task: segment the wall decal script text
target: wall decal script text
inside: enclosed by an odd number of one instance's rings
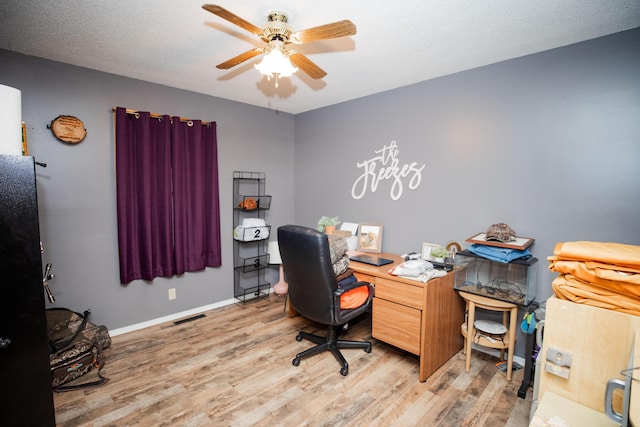
[[[377,155],[371,159],[356,163],[357,167],[363,169],[362,174],[357,178],[352,187],[352,197],[357,200],[362,198],[369,189],[372,193],[376,191],[380,182],[385,181],[392,180],[392,185],[390,191],[390,196],[392,200],[397,200],[402,196],[403,188],[403,179],[408,178],[408,185],[411,190],[415,189],[420,185],[421,179],[421,173],[426,165],[417,166],[417,162],[414,162],[400,166],[398,156],[400,151],[395,140],[388,145],[384,145],[382,149],[373,152]]]

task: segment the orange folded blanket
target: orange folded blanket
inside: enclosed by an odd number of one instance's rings
[[[563,274],[569,274],[585,282],[591,283],[611,290],[626,295],[634,296],[640,299],[640,274],[626,271],[621,271],[603,268],[594,262],[586,262],[557,260],[552,262],[548,269]]]
[[[618,292],[583,281],[569,274],[560,275],[552,282],[552,286],[554,293],[558,298],[574,302],[631,314],[636,316],[640,315],[640,299],[618,293]]]
[[[554,294],[559,298],[575,302],[613,310],[635,315],[640,315],[640,246],[606,242],[575,241],[577,242],[561,242],[556,244],[553,255],[548,257],[549,269],[560,274],[552,283]]]
[[[626,267],[640,273],[640,246],[630,245],[618,243],[603,242],[577,241],[575,242],[563,242],[557,243],[554,249],[554,256],[548,257],[549,261],[559,260],[594,261],[611,266],[611,269],[622,269]]]

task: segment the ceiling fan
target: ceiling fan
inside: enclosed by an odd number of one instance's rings
[[[270,77],[276,77],[276,87],[278,77],[288,77],[297,70],[292,63],[314,79],[322,79],[327,73],[303,54],[294,50],[288,50],[286,46],[291,43],[299,45],[316,41],[347,36],[356,34],[356,27],[350,20],[344,20],[294,32],[288,24],[288,16],[283,12],[275,11],[268,14],[266,24],[261,28],[254,25],[218,5],[204,4],[202,8],[242,28],[259,37],[268,44],[264,47],[251,49],[216,66],[220,69],[229,69],[258,55],[266,53],[261,63],[254,66],[262,73]]]

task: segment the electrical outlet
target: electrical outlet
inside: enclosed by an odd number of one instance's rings
[[[560,367],[565,367],[570,368],[572,363],[572,354],[570,353],[559,350],[552,348],[548,348],[546,357],[547,361],[551,362]]]
[[[175,300],[176,298],[176,290],[175,288],[172,288],[168,289],[168,299],[171,300]]]
[[[552,348],[548,348],[546,356],[545,371],[549,373],[565,379],[569,379],[570,371],[572,363],[572,354],[570,353]]]

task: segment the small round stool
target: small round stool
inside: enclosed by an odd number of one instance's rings
[[[516,330],[517,314],[518,308],[516,304],[473,294],[461,291],[459,291],[459,295],[466,301],[466,322],[461,325],[461,333],[465,339],[464,344],[463,352],[466,356],[466,362],[465,369],[468,373],[470,369],[471,350],[473,342],[482,346],[500,350],[500,359],[504,361],[504,351],[507,350],[507,380],[511,382],[513,358],[516,338]],[[470,334],[467,325],[475,325],[475,313],[476,307],[490,311],[495,311],[503,313],[502,323],[507,330],[504,334],[504,339],[495,337],[480,330],[474,326]]]

